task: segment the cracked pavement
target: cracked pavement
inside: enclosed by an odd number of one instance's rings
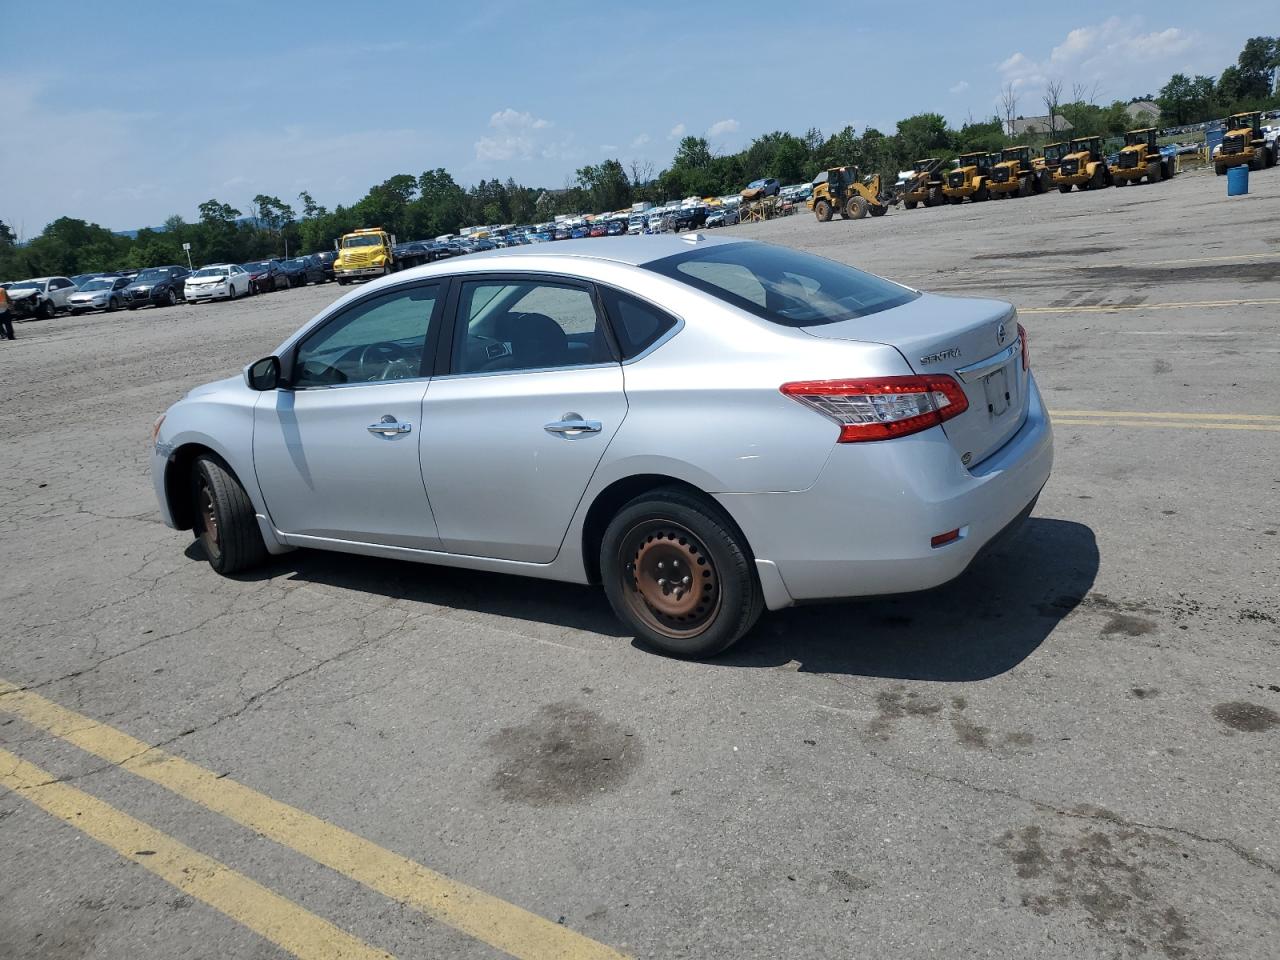
[[[1274,958],[1280,933],[1280,666],[1280,433],[1078,425],[1058,427],[1056,471],[1023,534],[953,584],[931,594],[795,609],[767,616],[740,645],[710,664],[665,661],[630,642],[595,589],[301,551],[241,579],[218,579],[184,535],[159,524],[146,464],[151,421],[188,388],[237,371],[338,295],[332,284],[225,304],[19,323],[15,343],[0,343],[0,609],[0,677],[345,828],[389,849],[638,957],[1065,957]],[[1280,298],[1280,172],[1253,177],[1250,197],[1224,203],[1221,180],[1192,174],[1150,187],[906,212],[869,222],[817,224],[807,216],[732,230],[815,250],[936,291],[1004,296],[1024,310],[1033,364],[1051,409],[1273,414],[1280,410],[1273,308],[1234,301]],[[11,794],[0,794],[0,957],[278,957],[281,951]],[[0,711],[0,746],[261,881],[395,956],[494,957],[494,951]],[[1131,305],[1124,313],[1069,311],[1080,300]],[[1204,310],[1145,305],[1223,300]]]

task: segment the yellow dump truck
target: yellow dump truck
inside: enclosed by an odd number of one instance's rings
[[[341,286],[356,280],[384,276],[397,269],[393,250],[397,238],[380,227],[353,230],[334,243],[338,254],[333,265],[335,278]]]

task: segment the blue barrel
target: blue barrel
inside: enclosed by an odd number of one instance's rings
[[[1249,167],[1245,165],[1239,165],[1227,169],[1227,196],[1234,196],[1246,195],[1248,191],[1248,181]]]

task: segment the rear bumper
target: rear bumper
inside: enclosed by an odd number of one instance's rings
[[[910,592],[936,587],[959,576],[988,544],[1021,520],[1050,476],[1053,457],[1052,428],[1033,380],[1026,422],[1005,446],[971,470],[965,468],[941,428],[890,442],[838,445],[814,485],[801,492],[718,495],[717,499],[741,526],[756,558],[776,569],[777,581],[765,594],[771,609],[791,602]],[[929,544],[933,536],[959,529],[961,538],[936,549]]]

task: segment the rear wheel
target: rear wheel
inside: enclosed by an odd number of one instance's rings
[[[917,201],[913,200],[904,200],[904,208],[911,210],[915,209],[917,206]]]
[[[1125,178],[1117,178],[1115,181],[1115,185],[1117,188],[1126,186],[1129,181]]]
[[[1101,189],[1106,187],[1106,174],[1103,168],[1099,165],[1090,178],[1089,185],[1089,189]]]
[[[1223,165],[1219,164],[1215,164],[1215,175],[1221,176],[1225,174],[1227,168]]]
[[[1072,184],[1065,184],[1059,186],[1059,193],[1066,194],[1070,192],[1072,188]]]
[[[600,567],[606,593],[615,613],[643,641],[667,653],[682,657],[712,657],[738,640],[756,622],[763,608],[763,599],[751,559],[733,523],[713,502],[677,488],[664,488],[642,495],[623,507],[606,529],[601,546]]]
[[[991,194],[988,186],[984,181],[975,191],[972,197],[973,202],[984,202],[991,198]]]
[[[880,217],[885,215],[888,211],[888,207],[881,204],[877,204],[875,205],[869,206],[869,213],[874,217]]]
[[[1148,183],[1159,183],[1163,178],[1163,168],[1160,161],[1153,161],[1148,165],[1147,172],[1147,179]]]
[[[1249,168],[1253,171],[1257,171],[1263,169],[1265,159],[1264,150],[1255,150],[1249,162]]]
[[[267,554],[252,504],[242,486],[221,461],[209,456],[202,456],[195,461],[192,488],[195,511],[194,533],[204,550],[211,567],[220,574],[229,575],[260,564]]]
[[[859,196],[850,197],[845,206],[844,215],[846,219],[860,219],[866,216],[868,209],[868,205],[865,199]]]

